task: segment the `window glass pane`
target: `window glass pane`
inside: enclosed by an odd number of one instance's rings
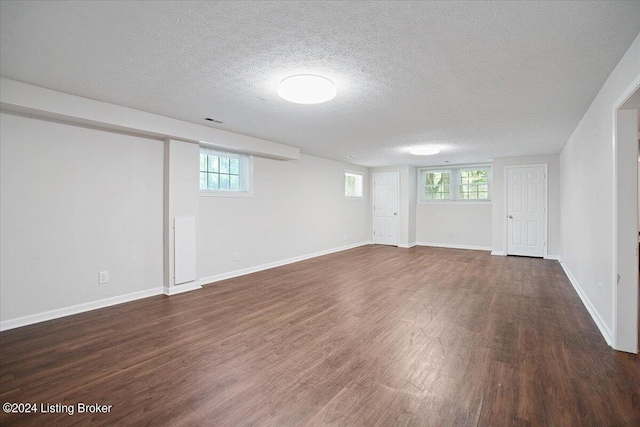
[[[466,200],[477,200],[488,199],[488,187],[489,173],[488,169],[462,169],[459,171],[460,175],[459,198]]]
[[[218,172],[218,156],[208,155],[208,171],[211,172]]]
[[[363,179],[362,175],[358,174],[345,172],[345,197],[355,197],[360,198],[363,194]]]
[[[346,175],[345,178],[345,196],[352,197],[354,196],[355,192],[355,178],[354,176]]]
[[[220,158],[220,173],[224,173],[228,174],[229,172],[229,158],[221,157]]]
[[[446,171],[432,171],[425,173],[424,178],[425,187],[424,199],[429,200],[448,200],[450,197],[449,192],[450,176],[450,172]]]
[[[460,170],[460,174],[461,184],[471,184],[484,183],[488,182],[488,169],[464,169]]]
[[[220,190],[229,190],[229,183],[230,185],[229,175],[224,174],[220,174],[219,185]]]
[[[235,175],[231,175],[230,178],[230,190],[235,191],[239,191],[240,189],[240,181],[239,176]]]
[[[463,199],[468,199],[469,197],[469,189],[467,185],[460,185],[459,192],[460,190],[460,198]]]
[[[207,174],[208,180],[207,185],[207,189],[212,190],[217,190],[219,189],[218,184],[219,179],[218,178],[219,175],[214,173],[209,173]]]
[[[490,187],[489,183],[491,170],[490,167],[478,167],[476,168],[467,168],[444,170],[422,170],[420,173],[421,201],[442,200],[490,200]],[[452,183],[456,183],[454,187],[450,187]]]
[[[200,151],[200,190],[219,191],[246,192],[251,192],[251,157],[246,155],[227,153],[206,148],[201,146]]]
[[[231,174],[233,174],[238,175],[240,172],[240,163],[239,159],[230,159],[230,163],[229,170]]]
[[[203,153],[200,153],[200,171],[207,171],[207,155]]]

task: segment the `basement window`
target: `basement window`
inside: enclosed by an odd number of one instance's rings
[[[345,198],[350,199],[363,199],[363,174],[355,172],[351,172],[345,171],[344,177],[345,179]]]
[[[418,187],[420,202],[472,201],[491,201],[491,167],[484,165],[455,168],[439,169],[420,169],[418,174],[419,178]]]
[[[200,187],[201,195],[250,195],[251,187],[251,172],[252,160],[251,156],[240,154],[221,151],[200,147]]]

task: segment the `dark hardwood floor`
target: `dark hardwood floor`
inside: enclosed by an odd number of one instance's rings
[[[0,414],[0,425],[60,425],[275,426],[333,425],[350,426],[640,426],[640,359],[634,355],[615,352],[608,347],[556,261],[492,256],[485,252],[419,247],[408,249],[367,246],[209,285],[200,290],[170,297],[160,296],[0,333],[0,401],[75,405],[79,403],[113,405],[108,414]]]

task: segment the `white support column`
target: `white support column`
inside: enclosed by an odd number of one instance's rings
[[[164,294],[171,295],[201,288],[201,284],[196,280],[176,285],[175,280],[175,257],[174,226],[176,217],[195,217],[197,222],[198,211],[199,171],[199,148],[198,144],[168,139],[164,143],[164,289]],[[197,248],[193,247],[192,251],[195,257]]]

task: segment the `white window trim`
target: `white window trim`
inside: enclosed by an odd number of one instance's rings
[[[470,165],[457,165],[449,167],[439,166],[441,167],[428,167],[418,168],[417,175],[417,204],[492,204],[491,198],[493,190],[492,179],[492,164],[472,164]],[[488,172],[489,199],[459,199],[459,171],[466,169],[485,169],[486,168]],[[429,171],[446,171],[450,172],[450,198],[445,200],[426,200],[421,197],[424,191],[424,186],[422,182],[423,173]]]
[[[344,195],[345,200],[349,200],[354,201],[364,200],[364,173],[360,171],[350,170],[346,169],[344,170],[343,179],[344,179],[344,175],[348,174],[357,175],[361,177],[361,196],[350,196]],[[344,185],[344,180],[343,182]]]
[[[199,197],[214,197],[241,198],[254,197],[254,192],[227,191],[213,190],[209,190],[199,189]]]
[[[199,189],[199,197],[215,197],[238,198],[254,197],[253,186],[253,156],[249,154],[239,153],[228,151],[201,145],[200,148],[199,153],[206,153],[217,154],[231,158],[246,158],[246,171],[244,172],[247,183],[247,190],[241,191],[223,190]],[[198,166],[198,171],[200,175],[200,166]],[[241,169],[241,176],[243,173]]]

